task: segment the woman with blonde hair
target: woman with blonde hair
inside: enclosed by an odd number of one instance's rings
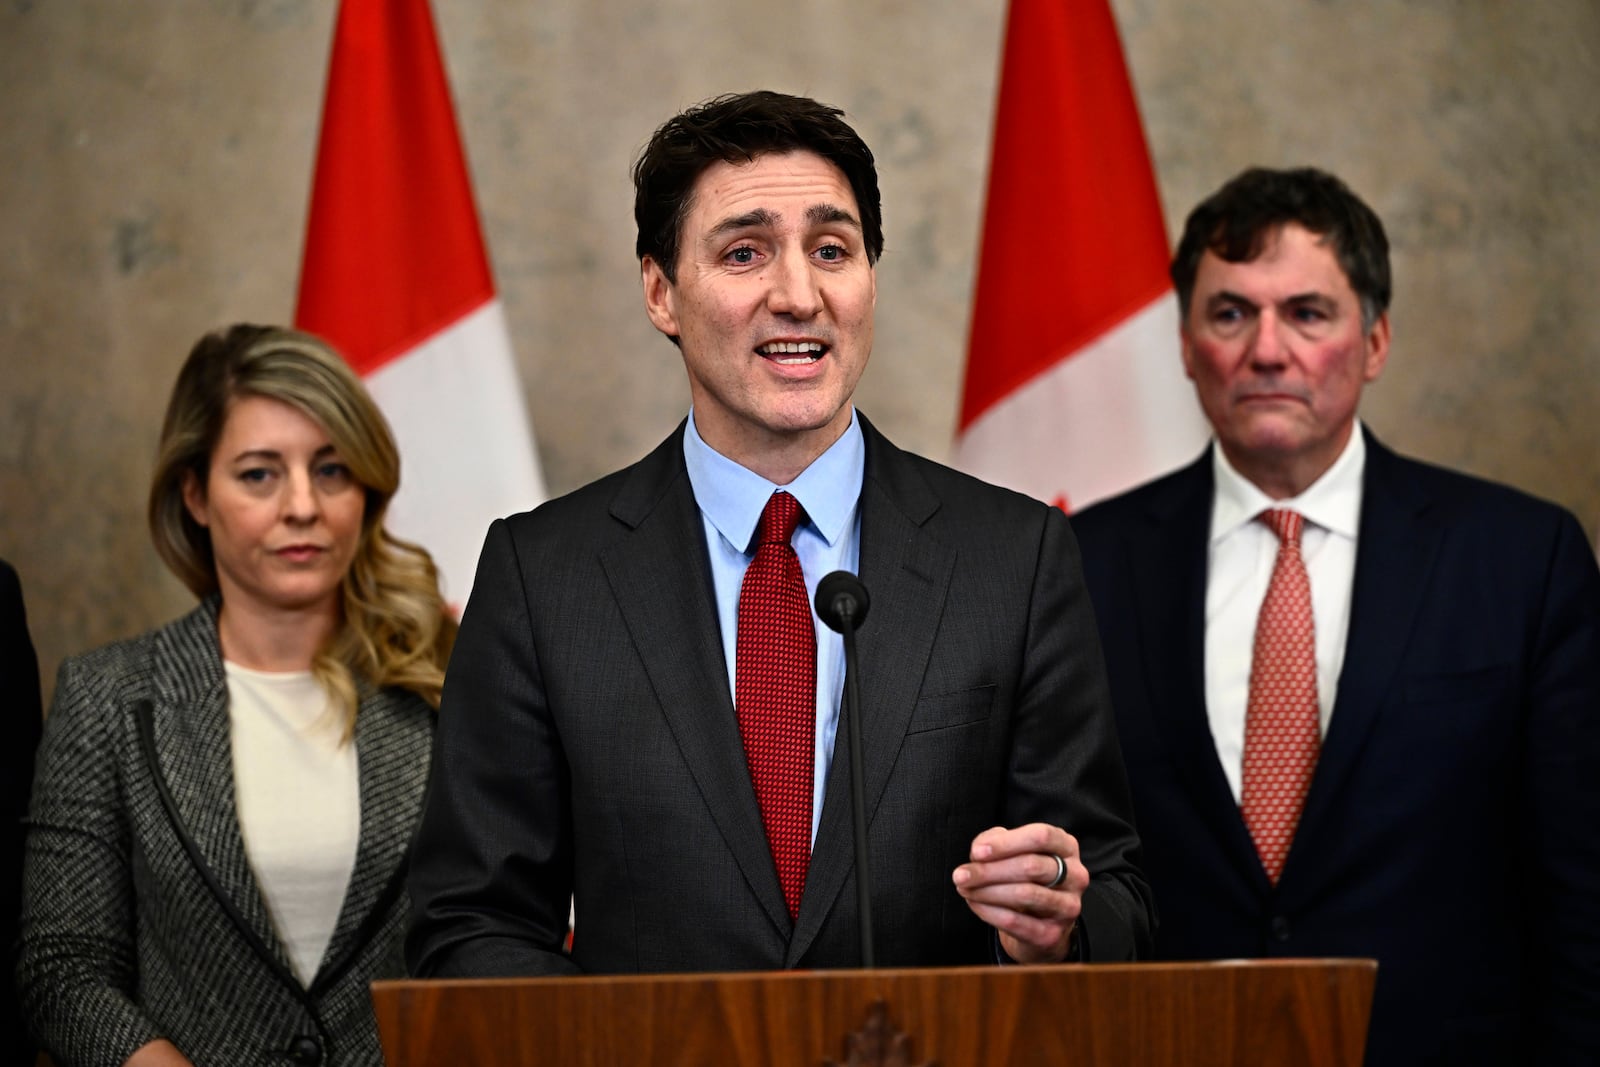
[[[70,659],[61,668],[39,755],[27,837],[19,991],[33,1030],[58,1065],[381,1064],[367,983],[402,973],[403,867],[426,781],[435,710],[455,629],[427,552],[389,536],[382,520],[399,480],[399,459],[389,427],[356,376],[323,341],[288,329],[240,325],[201,338],[179,373],[164,422],[149,503],[150,530],[162,559],[202,601],[191,613],[152,632]]]

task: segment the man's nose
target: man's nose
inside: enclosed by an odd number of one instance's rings
[[[802,320],[813,318],[822,308],[822,298],[812,266],[802,248],[788,249],[778,256],[771,269],[771,286],[768,296],[769,311]]]
[[[1251,358],[1254,363],[1262,365],[1279,366],[1288,360],[1288,348],[1285,333],[1287,326],[1277,315],[1268,312],[1262,314],[1258,321],[1251,345]]]

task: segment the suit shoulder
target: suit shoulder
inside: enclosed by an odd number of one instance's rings
[[[514,538],[560,539],[566,537],[592,538],[604,529],[638,525],[660,502],[688,479],[682,442],[687,420],[683,421],[652,450],[632,464],[506,520]]]
[[[917,467],[930,484],[946,495],[955,496],[969,496],[996,507],[1025,511],[1050,510],[1048,505],[1036,498],[987,481],[915,453],[901,452],[902,456]]]
[[[547,536],[549,532],[562,530],[606,516],[612,501],[630,473],[636,468],[636,464],[613,472],[573,490],[550,499],[529,510],[511,515],[502,520],[516,537],[531,536]]]
[[[898,474],[878,468],[878,473],[901,482],[897,498],[903,501],[915,499],[914,495],[904,492],[907,475],[920,479],[943,505],[940,520],[983,529],[998,528],[1014,532],[1026,529],[1036,529],[1053,515],[1063,517],[1060,510],[1030,496],[983,480],[918,454],[896,449],[894,463],[901,467]],[[869,463],[869,477],[875,472]]]
[[[681,426],[649,454],[632,464],[543,503],[529,511],[511,516],[502,521],[519,554],[580,551],[585,553],[639,525],[674,491],[687,486],[688,476],[681,452]]]
[[[184,640],[198,625],[212,621],[202,608],[196,608],[194,612],[136,635],[114,641],[66,658],[61,664],[59,676],[63,682],[70,676],[78,678],[94,676],[115,684],[131,683],[148,678],[156,661],[165,656],[174,644],[185,644]]]
[[[1372,487],[1375,491],[1383,478],[1394,491],[1413,495],[1438,511],[1440,518],[1454,525],[1480,526],[1498,530],[1553,531],[1569,524],[1578,529],[1577,517],[1561,505],[1510,485],[1413,458],[1392,454],[1388,459],[1393,469],[1386,474],[1375,471]]]
[[[214,632],[215,616],[204,604],[189,614],[138,635],[121,639],[64,659],[59,668],[50,713],[46,716],[44,733],[46,750],[63,744],[84,743],[118,729],[122,711],[157,697],[162,672],[186,673],[194,667],[174,663],[180,656],[218,656],[214,637],[207,637],[207,631]],[[220,657],[216,669],[220,672]]]

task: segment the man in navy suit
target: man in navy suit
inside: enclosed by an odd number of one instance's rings
[[[1182,312],[1182,356],[1216,440],[1195,463],[1074,518],[1103,640],[1148,872],[1160,912],[1158,958],[1374,956],[1380,964],[1367,1051],[1368,1065],[1600,1063],[1600,572],[1573,516],[1511,489],[1396,456],[1357,421],[1358,399],[1383,368],[1390,350],[1388,245],[1379,218],[1338,179],[1316,170],[1242,172],[1191,213],[1171,269]],[[1274,574],[1290,537],[1261,519],[1267,511],[1292,511],[1300,558],[1286,547],[1281,594]],[[1300,700],[1302,728],[1272,717]],[[1299,675],[1280,673],[1293,647],[1305,662]],[[1287,610],[1296,574],[1308,605]]]

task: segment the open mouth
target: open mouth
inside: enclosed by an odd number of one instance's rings
[[[763,357],[780,365],[804,365],[814,363],[822,358],[828,347],[817,341],[802,341],[800,342],[771,342],[757,346],[756,352]]]

